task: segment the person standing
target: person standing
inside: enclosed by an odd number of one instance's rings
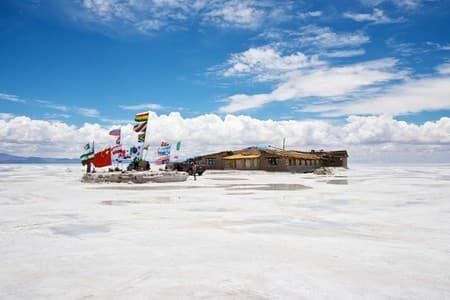
[[[194,161],[193,163],[192,170],[194,178],[194,180],[196,180],[197,166],[196,162]]]

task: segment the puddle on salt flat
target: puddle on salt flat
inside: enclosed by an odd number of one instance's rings
[[[229,178],[223,177],[225,178],[207,178],[211,180],[224,181],[238,181],[249,180],[246,178]]]
[[[101,201],[100,204],[110,206],[120,205],[135,204],[143,203],[142,201],[138,201],[122,200],[104,200],[106,201]]]
[[[403,207],[415,205],[426,205],[428,204],[422,201],[405,201],[407,202],[397,204],[397,205],[394,206],[399,207]]]
[[[270,191],[289,191],[298,190],[311,189],[311,187],[299,184],[245,184],[243,185],[228,185],[222,186],[227,190],[249,190]]]
[[[75,237],[81,235],[93,233],[105,233],[110,231],[110,230],[109,226],[105,225],[95,225],[73,224],[67,224],[65,225],[57,226],[49,227],[49,228],[54,234],[70,236],[74,236]]]
[[[348,180],[346,179],[336,179],[332,180],[328,180],[327,183],[328,184],[343,185],[348,185]]]
[[[207,186],[166,186],[168,185],[160,186],[151,186],[143,185],[135,186],[137,185],[123,186],[111,186],[105,185],[107,186],[93,187],[88,188],[91,189],[96,189],[105,190],[103,189],[112,190],[138,191],[149,190],[181,190],[185,189],[202,188],[207,188]]]
[[[226,193],[226,195],[253,195],[256,193],[250,192],[237,192],[233,193]]]

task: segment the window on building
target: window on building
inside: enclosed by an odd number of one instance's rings
[[[277,165],[277,159],[275,158],[268,158],[269,164],[272,165]]]
[[[207,158],[206,160],[206,164],[208,167],[212,167],[216,165],[216,159],[214,158]]]

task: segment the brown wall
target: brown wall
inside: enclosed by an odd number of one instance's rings
[[[208,169],[215,169],[224,170],[228,169],[247,170],[261,170],[287,172],[285,171],[303,173],[312,171],[323,166],[324,162],[318,159],[314,165],[313,160],[298,159],[283,157],[277,157],[262,151],[260,154],[260,158],[256,159],[246,159],[228,160],[224,160],[223,157],[233,154],[231,153],[221,153],[216,156],[210,156],[202,157],[197,160],[206,165]],[[207,158],[215,158],[215,165],[211,166],[207,165]],[[270,164],[270,159],[276,159],[276,165]]]

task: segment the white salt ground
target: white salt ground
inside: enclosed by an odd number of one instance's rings
[[[80,182],[81,168],[76,165],[0,165],[0,298],[5,299],[346,299],[450,299],[450,165],[424,165],[387,167],[364,165],[338,170],[331,176],[280,173],[207,171],[203,176],[180,183],[132,185],[126,184],[85,184]]]

